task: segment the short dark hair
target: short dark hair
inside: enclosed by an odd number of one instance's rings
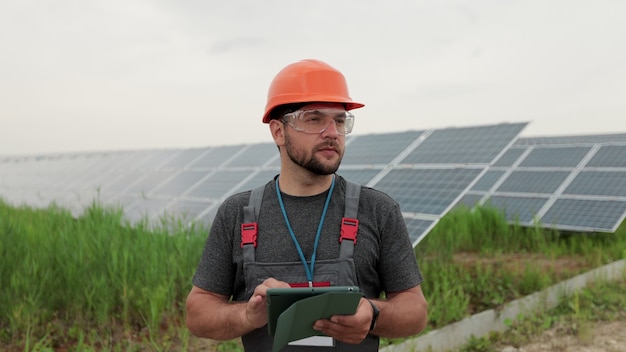
[[[286,104],[275,107],[270,113],[270,119],[282,119],[285,114],[296,111],[302,107],[308,104],[309,103],[294,103],[292,104]]]

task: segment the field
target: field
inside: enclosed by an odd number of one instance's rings
[[[0,271],[0,350],[7,351],[234,351],[239,349],[238,341],[215,342],[192,338],[184,325],[184,303],[191,284],[191,279],[205,242],[207,229],[184,224],[176,219],[164,219],[159,227],[141,223],[131,226],[123,220],[122,209],[105,208],[95,203],[76,219],[66,210],[54,206],[44,209],[14,207],[0,201],[0,252],[4,261]],[[460,208],[445,216],[415,250],[425,278],[423,289],[429,303],[429,330],[439,328],[485,309],[496,308],[509,301],[543,289],[557,282],[626,256],[626,238],[624,225],[615,234],[576,234],[545,230],[540,227],[526,228],[508,224],[497,210],[488,208],[471,210]],[[466,351],[488,351],[503,345],[521,346],[542,333],[562,326],[570,330],[597,321],[623,321],[624,291],[609,285],[599,285],[591,290],[589,308],[582,293],[576,304],[566,301],[556,310],[512,324],[512,337],[496,336],[469,342]],[[603,311],[615,312],[613,316],[601,315],[594,311],[594,305],[604,307]],[[383,340],[385,346],[402,340]]]

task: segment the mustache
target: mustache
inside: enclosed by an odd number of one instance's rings
[[[331,148],[339,150],[339,145],[337,142],[333,141],[330,141],[322,143],[318,145],[317,145],[316,149],[319,150],[327,148]]]

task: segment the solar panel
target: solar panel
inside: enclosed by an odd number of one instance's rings
[[[454,208],[457,208],[463,206],[468,208],[472,208],[480,204],[480,202],[483,197],[483,195],[479,194],[475,194],[465,193],[459,200],[455,205]]]
[[[138,179],[128,185],[124,190],[124,192],[129,193],[147,193],[162,183],[168,181],[168,179],[174,175],[176,171],[174,170],[159,169],[155,170],[145,171],[141,173]]]
[[[572,182],[568,185],[563,194],[580,195],[591,195],[615,197],[626,197],[626,171],[582,171],[574,178]]]
[[[432,227],[436,224],[436,220],[428,220],[420,219],[406,218],[405,220],[409,236],[412,241],[412,243],[416,244],[420,242]]]
[[[570,173],[567,171],[533,171],[516,170],[509,175],[497,190],[499,192],[528,193],[554,193]]]
[[[605,145],[600,148],[587,165],[589,167],[617,167],[626,168],[626,145]]]
[[[425,164],[457,164],[480,163],[489,163],[505,149],[525,127],[525,124],[508,124],[462,128],[451,128],[433,131],[413,152],[404,159],[401,163],[412,164],[420,163]]]
[[[129,170],[124,173],[120,173],[116,178],[114,178],[103,186],[106,191],[115,192],[122,192],[126,189],[132,184],[141,178],[143,174],[143,172],[139,170]]]
[[[151,192],[161,195],[171,196],[175,196],[179,195],[183,193],[191,187],[201,181],[207,175],[207,171],[193,170],[183,170],[176,174]]]
[[[196,148],[194,149],[189,149],[183,150],[172,158],[162,165],[163,168],[171,168],[178,169],[187,167],[190,164],[197,159],[210,152],[210,148]]]
[[[519,222],[520,224],[531,225],[534,221],[537,213],[544,205],[548,200],[548,197],[529,197],[497,196],[491,196],[485,203],[489,205],[503,210],[504,213],[507,220],[513,222]]]
[[[496,162],[494,166],[498,167],[502,167],[511,166],[517,161],[526,150],[525,148],[517,148],[513,146],[504,153]]]
[[[376,184],[376,188],[388,194],[400,204],[402,211],[425,214],[440,215],[455,201],[480,173],[482,169],[400,169],[389,172],[381,181]]]
[[[338,174],[353,182],[358,183],[363,185],[367,185],[373,178],[381,172],[381,170],[375,169],[349,169],[341,168],[338,170]]]
[[[626,143],[626,133],[618,133],[616,134],[581,135],[577,136],[562,136],[540,137],[534,137],[520,138],[516,143],[516,145],[523,146],[528,146],[539,145],[543,146],[550,145],[569,145],[576,144],[574,145],[588,144],[621,143]]]
[[[559,199],[553,204],[541,220],[544,224],[577,230],[587,229],[589,231],[595,231],[602,230],[608,232],[614,232],[616,228],[612,225],[621,223],[624,219],[626,212],[626,201],[608,200],[570,199]]]
[[[360,136],[352,138],[347,145],[342,164],[343,166],[350,165],[367,165],[388,164],[403,151],[418,139],[424,133],[420,131],[416,132],[408,132],[385,134],[373,134]]]
[[[540,148],[532,150],[519,166],[523,167],[574,167],[580,163],[585,156],[590,151],[590,147],[557,147],[553,148]]]
[[[228,194],[232,193],[232,189],[240,183],[244,178],[250,174],[250,171],[221,170],[211,174],[205,179],[185,194],[192,197],[214,199],[223,199]]]
[[[252,147],[245,148],[245,150],[234,158],[228,161],[225,166],[230,167],[256,167],[261,166],[268,162],[271,158],[280,156],[276,144],[272,143],[263,143],[261,144],[257,144]]]
[[[245,191],[264,185],[281,172],[277,167],[276,169],[260,170],[255,173],[250,173],[244,181],[237,186],[234,190],[233,188],[233,193],[241,192]]]
[[[189,166],[195,168],[205,168],[203,169],[217,168],[230,159],[243,148],[248,146],[222,146],[220,147],[214,147],[208,152],[204,154],[197,159]]]
[[[195,219],[207,209],[215,204],[215,202],[207,201],[200,201],[184,199],[179,199],[175,201],[170,203],[165,210],[169,214],[181,217],[183,220],[192,221]]]
[[[471,190],[480,191],[488,191],[501,179],[505,172],[504,170],[490,170],[480,177],[476,183],[472,186]]]
[[[150,199],[143,198],[139,198],[130,205],[125,207],[124,216],[133,223],[143,220],[145,220],[149,222],[158,220],[161,215],[163,215],[165,208],[170,201],[167,199],[158,199],[154,198]]]
[[[564,230],[611,232],[615,231],[626,215],[623,205],[626,200],[626,134],[528,138],[521,138],[489,168],[487,172],[458,203],[465,204],[480,199],[481,204],[487,202],[504,210],[509,220],[517,219],[527,225],[532,225],[534,220],[547,227]]]

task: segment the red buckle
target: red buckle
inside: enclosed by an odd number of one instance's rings
[[[257,233],[258,235],[257,222],[253,223],[245,223],[241,225],[241,248],[247,244],[253,244],[256,249],[257,245]]]
[[[341,242],[345,239],[352,240],[356,245],[356,240],[358,229],[358,223],[359,223],[358,219],[348,218],[342,218],[341,229],[340,234],[341,234],[339,242]]]

